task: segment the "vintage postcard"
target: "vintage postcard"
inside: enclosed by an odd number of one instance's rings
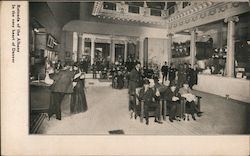
[[[250,1],[244,1],[72,1],[0,1],[1,13],[1,143],[2,155],[184,155],[249,155],[250,111]]]

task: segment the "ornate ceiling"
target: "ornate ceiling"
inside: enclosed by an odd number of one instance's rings
[[[250,11],[249,3],[245,2],[221,2],[203,1],[183,2],[179,1],[173,2],[123,2],[125,1],[117,2],[110,2],[96,1],[93,8],[92,15],[102,19],[111,19],[121,21],[134,22],[134,21],[142,23],[153,24],[165,27],[176,32],[177,31],[183,30],[197,25],[206,24],[207,21],[211,22],[230,16],[238,15],[239,14]]]

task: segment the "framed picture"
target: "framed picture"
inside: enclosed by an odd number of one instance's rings
[[[54,48],[54,42],[55,40],[52,35],[48,34],[47,45],[49,48]]]

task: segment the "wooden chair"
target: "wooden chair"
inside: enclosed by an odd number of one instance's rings
[[[188,109],[187,111],[186,105],[187,101],[186,98],[182,97],[181,103],[181,107],[182,117],[185,121],[186,117],[187,116],[188,121],[189,119],[189,114],[190,114]],[[202,97],[198,96],[196,96],[197,100],[196,106],[197,106],[199,112],[201,112],[201,108],[200,103]]]
[[[166,116],[170,115],[169,114],[169,109],[167,100],[163,99],[160,100],[162,107],[163,110],[162,111],[163,120],[166,121]]]
[[[138,115],[140,118],[140,122],[143,122],[143,118],[145,117],[144,112],[144,102],[143,100],[139,100],[137,96],[134,98],[136,98],[135,103],[136,103],[135,108],[135,118],[136,120]],[[154,117],[155,115],[155,110],[156,108],[153,104],[152,107],[149,107],[149,117]],[[162,102],[160,100],[160,118],[162,115],[163,106],[162,108]],[[139,93],[140,88],[136,89],[136,95],[140,94]]]
[[[135,117],[136,120],[137,116],[140,116],[140,122],[143,122],[143,118],[145,117],[144,108],[144,101],[142,100],[138,102],[136,106]],[[155,117],[155,111],[156,107],[152,105],[151,107],[150,105],[148,112],[149,110],[149,117]],[[162,110],[162,104],[160,101],[159,105],[160,103],[160,110]],[[160,118],[162,115],[162,111],[160,111]]]
[[[182,98],[180,99],[180,104],[177,105],[177,111],[176,109],[177,113],[177,117],[178,116],[183,119],[184,119],[185,115],[185,104],[184,106],[185,101],[184,100],[186,99]],[[166,116],[168,116],[170,111],[170,109],[169,105],[170,101],[163,99],[161,101],[163,109],[162,112],[163,119],[164,121],[166,120]]]

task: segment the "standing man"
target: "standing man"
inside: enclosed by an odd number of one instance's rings
[[[165,80],[166,82],[168,74],[168,68],[166,60],[165,62],[161,69],[162,75],[163,76],[162,79],[162,85],[164,82]]]
[[[128,90],[129,96],[129,110],[132,111],[131,114],[131,118],[133,115],[133,111],[134,111],[133,109],[135,108],[136,88],[138,87],[140,80],[140,69],[141,65],[140,62],[137,62],[134,69],[133,68],[129,75],[129,86]]]
[[[69,94],[73,93],[73,87],[72,83],[73,73],[72,71],[65,70],[61,70],[60,72],[53,77],[54,81],[54,83],[51,87],[51,97],[50,104],[48,112],[49,119],[54,113],[56,115],[56,119],[61,120],[61,102],[62,102],[65,95],[65,94]]]
[[[176,71],[177,71],[174,65],[173,64],[172,62],[170,65],[169,72],[168,70],[169,74],[169,78],[170,84],[174,81],[175,81],[176,75]]]

